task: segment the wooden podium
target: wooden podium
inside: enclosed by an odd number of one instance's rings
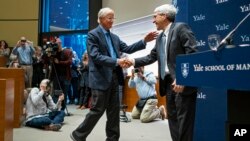
[[[14,105],[14,90],[12,86],[14,85],[14,80],[12,79],[0,79],[0,117],[0,140],[3,141],[13,141],[13,123],[14,115],[13,111]]]
[[[6,67],[7,60],[5,56],[0,56],[0,67]]]
[[[23,106],[24,88],[25,90],[24,81],[24,70],[20,68],[2,68],[4,67],[0,68],[0,78],[3,79],[14,79],[14,85],[9,86],[13,89],[14,87],[14,107],[12,108],[14,112],[14,122],[13,126],[16,128],[20,127],[21,123],[22,122],[24,117],[23,116]]]

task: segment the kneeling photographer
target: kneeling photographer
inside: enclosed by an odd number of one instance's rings
[[[27,98],[25,107],[26,109],[26,115],[25,125],[31,127],[37,128],[54,131],[57,131],[61,129],[64,119],[65,115],[64,111],[60,110],[61,108],[61,104],[64,99],[64,97],[63,93],[61,93],[56,104],[54,102],[50,94],[51,94],[51,87],[48,79],[43,79],[40,84],[40,89],[35,87],[31,89],[31,90]]]
[[[141,122],[145,123],[153,121],[154,119],[161,118],[163,121],[166,117],[166,113],[165,108],[162,104],[159,108],[157,107],[158,101],[155,88],[156,81],[157,83],[156,78],[153,72],[145,71],[144,72],[144,67],[140,67],[132,70],[132,75],[129,80],[128,85],[131,88],[136,88],[137,93],[139,97],[139,99],[137,103],[133,108],[132,113],[132,118],[141,120]]]
[[[67,110],[66,108],[66,104],[65,100],[67,100],[68,96],[68,92],[70,88],[71,78],[72,78],[71,73],[72,55],[72,51],[68,48],[63,49],[62,46],[61,41],[57,39],[56,44],[57,46],[54,45],[52,49],[51,48],[52,52],[47,56],[49,56],[51,61],[50,66],[51,64],[51,70],[49,79],[53,82],[53,86],[54,90],[62,90],[65,95],[65,99],[62,104],[62,110]],[[55,95],[54,99],[57,99],[57,96]],[[68,112],[67,114],[69,114]]]

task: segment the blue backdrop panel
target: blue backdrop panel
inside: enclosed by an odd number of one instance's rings
[[[193,0],[189,1],[185,0],[173,0],[172,3],[179,9],[179,13],[177,14],[176,21],[188,23],[191,27],[195,34],[197,41],[197,46],[200,51],[204,51],[209,50],[207,39],[208,35],[213,34],[219,34],[222,39],[232,30],[236,27],[239,22],[250,12],[250,0]],[[205,88],[200,88],[197,99],[195,128],[194,137],[194,141],[226,141],[225,133],[226,134],[225,128],[227,119],[227,92],[225,89]],[[234,44],[238,45],[241,44],[250,44],[250,17],[241,25],[235,33],[233,37]],[[213,81],[216,83],[216,80]]]
[[[227,105],[226,107],[227,99],[227,94],[225,89],[204,88],[200,88],[198,92],[197,100],[195,129],[194,134],[194,141],[224,141],[225,139],[225,120],[227,116],[226,111],[227,113]]]

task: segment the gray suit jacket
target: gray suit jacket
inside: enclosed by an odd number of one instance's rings
[[[160,74],[161,67],[160,58],[160,51],[161,43],[160,43],[162,36],[163,33],[160,34],[156,40],[156,42],[155,47],[151,50],[150,54],[144,57],[138,58],[135,59],[135,67],[137,67],[147,65],[152,63],[158,60],[158,67],[160,94],[162,96],[166,95],[167,91],[172,89],[171,88],[171,84],[176,77],[175,69],[176,67],[176,59],[177,55],[182,54],[188,54],[196,51],[195,47],[196,45],[196,40],[193,33],[188,25],[184,23],[173,23],[170,28],[167,43],[167,54],[168,52],[167,58],[168,66],[170,73],[171,78],[167,80],[162,80]],[[197,90],[196,89],[196,88],[189,87],[185,87],[184,92],[181,94],[187,94],[192,93]]]
[[[105,36],[100,26],[98,26],[98,27],[90,31],[88,34],[87,49],[89,57],[89,87],[93,89],[104,90],[108,89],[110,87],[112,79],[113,70],[115,70],[118,75],[119,84],[121,85],[124,83],[124,79],[122,69],[121,67],[116,65],[117,64],[116,59],[111,58],[110,55],[108,48],[108,45],[106,41]],[[120,52],[131,53],[145,48],[145,45],[142,40],[135,43],[129,46],[127,44],[120,40],[120,38],[116,35],[112,33],[111,34],[111,38],[113,45],[115,49],[116,54],[120,59]]]

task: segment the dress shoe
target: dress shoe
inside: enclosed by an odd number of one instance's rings
[[[77,140],[76,136],[75,138],[72,131],[72,133],[70,134],[70,138],[74,141],[81,141],[79,139]]]
[[[45,130],[55,131],[59,131],[61,128],[62,127],[61,124],[51,124],[44,127]]]

